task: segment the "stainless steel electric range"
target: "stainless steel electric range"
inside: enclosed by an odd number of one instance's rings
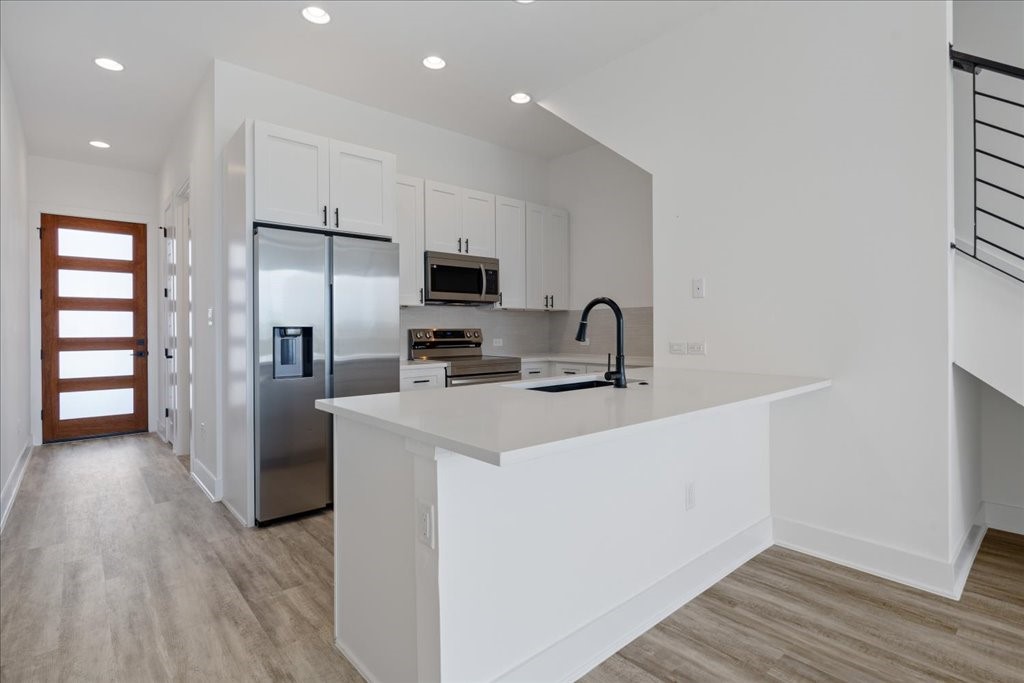
[[[409,329],[409,360],[442,360],[448,363],[446,386],[450,387],[513,381],[521,378],[521,359],[516,357],[482,355],[482,348],[484,340],[482,331],[476,328],[462,329]]]

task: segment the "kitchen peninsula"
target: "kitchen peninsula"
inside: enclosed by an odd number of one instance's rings
[[[769,492],[769,403],[830,386],[821,379],[662,368],[630,369],[627,389],[608,387],[551,393],[532,388],[599,377],[576,377],[436,390],[317,400],[317,408],[334,414],[335,586],[336,644],[369,681],[567,680],[576,678],[771,543]]]

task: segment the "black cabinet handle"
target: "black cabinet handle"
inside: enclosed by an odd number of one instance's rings
[[[419,288],[419,292],[420,304],[424,303],[424,292],[423,287]]]
[[[417,384],[422,383],[428,383],[432,380],[428,379],[421,379],[417,380],[413,380],[413,383]]]
[[[336,207],[334,214],[335,220],[335,226],[336,228],[340,227],[339,220],[339,208]]]
[[[328,225],[327,213],[328,209],[326,203],[323,207],[323,225],[326,226]]]
[[[531,375],[540,374],[540,370],[529,370],[527,374]]]
[[[553,294],[551,296],[551,308],[553,309],[555,306],[555,298]]]
[[[503,305],[503,292],[499,292],[499,297],[498,306]]]
[[[461,253],[462,253],[462,237],[458,238],[458,252]]]
[[[469,239],[467,237],[465,240],[465,253],[470,253],[469,243]]]

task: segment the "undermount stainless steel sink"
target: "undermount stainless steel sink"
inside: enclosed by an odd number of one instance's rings
[[[539,386],[525,387],[529,390],[553,393],[572,391],[610,386],[614,383],[611,381],[597,380],[595,379],[576,382],[551,384]]]

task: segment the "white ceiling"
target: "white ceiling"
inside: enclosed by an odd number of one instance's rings
[[[213,59],[220,59],[548,159],[591,145],[592,140],[535,104],[513,106],[507,97],[518,89],[531,93],[535,99],[639,46],[713,6],[713,2],[616,1],[586,2],[543,0],[524,5],[511,0],[371,2],[317,2],[331,13],[332,22],[320,27],[301,19],[300,10],[314,1],[185,2],[181,1],[3,1],[0,17],[0,35],[31,154],[150,171],[157,171],[169,140]],[[113,57],[127,67],[120,74],[103,71],[92,63],[97,56]],[[449,64],[443,71],[428,71],[420,63],[427,54],[440,54]],[[111,142],[110,150],[93,150],[86,142],[98,138]]]

